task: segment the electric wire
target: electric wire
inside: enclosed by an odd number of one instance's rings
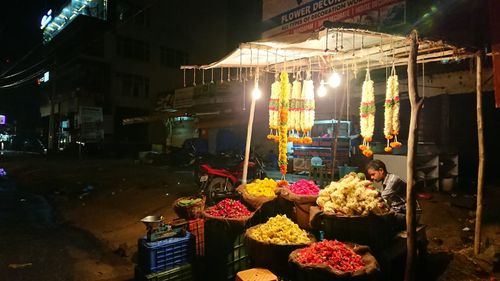
[[[3,77],[11,71],[27,58],[34,52],[43,45],[42,41],[30,50],[19,60],[13,63],[10,67],[0,74],[0,79],[8,79],[26,72],[34,67],[41,64],[48,59],[46,57],[34,65],[32,65],[22,70],[8,76]],[[140,9],[135,13],[123,21],[118,24],[113,28],[103,33],[102,36],[97,36],[88,42],[87,42],[86,46],[80,53],[86,49],[90,48],[91,45],[99,39],[104,37],[109,34],[116,31],[135,18],[136,16],[150,8],[159,1],[156,0]],[[5,85],[0,85],[0,89],[5,89],[7,88],[20,86],[23,83],[27,82],[31,80],[45,71],[45,69],[41,69],[28,77],[22,78],[19,80],[9,84]],[[71,59],[67,61],[72,61]]]

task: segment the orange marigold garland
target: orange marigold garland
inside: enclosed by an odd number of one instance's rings
[[[370,76],[369,69],[367,69],[365,80],[362,86],[362,94],[360,108],[360,123],[361,135],[363,138],[363,144],[358,147],[362,150],[363,156],[370,157],[374,154],[370,147],[370,143],[372,140],[374,129],[375,108],[374,93],[374,83]]]
[[[279,98],[279,149],[278,162],[283,179],[287,172],[287,168],[288,162],[287,158],[288,128],[288,112],[289,104],[290,86],[288,78],[288,72],[283,71],[280,76],[280,80],[281,86]]]

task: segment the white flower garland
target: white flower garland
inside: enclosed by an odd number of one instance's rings
[[[400,126],[400,122],[399,118],[400,112],[400,105],[399,88],[398,77],[397,75],[393,75],[393,86],[392,84],[393,90],[393,105],[392,110],[392,133],[393,135],[397,135],[399,134]]]
[[[290,102],[289,123],[289,130],[294,130],[299,132],[301,131],[300,114],[303,110],[301,106],[301,100],[302,84],[299,80],[295,80],[292,85],[292,90]]]
[[[395,86],[394,82],[396,82],[395,77],[391,75],[390,77],[389,75],[386,85],[386,93],[384,105],[385,109],[384,114],[384,135],[386,139],[390,139],[392,138],[393,126],[393,101]]]
[[[278,103],[281,86],[279,81],[276,81],[272,84],[271,89],[271,95],[269,105],[269,125],[270,129],[277,129],[279,125]]]
[[[397,140],[397,136],[399,133],[400,126],[399,117],[400,104],[399,97],[399,86],[398,77],[395,71],[395,65],[392,66],[391,74],[388,78],[386,88],[386,97],[384,105],[385,107],[384,131],[384,135],[387,141],[387,145],[384,149],[385,152],[392,152],[392,148],[400,147],[402,144]],[[392,138],[395,140],[391,142]]]
[[[301,128],[303,132],[310,132],[314,124],[315,116],[315,101],[314,88],[314,84],[312,80],[304,80],[303,85],[301,97],[304,101],[304,110],[301,116]]]
[[[363,143],[360,147],[366,157],[371,157],[373,153],[370,148],[370,142],[372,141],[374,129],[375,121],[375,110],[374,87],[374,83],[371,79],[369,69],[367,69],[365,80],[362,86],[362,94],[360,108],[360,126],[361,134],[363,138]]]
[[[360,123],[361,134],[365,139],[367,141],[373,137],[374,127],[374,116],[375,112],[374,105],[374,83],[372,79],[363,81],[362,89],[361,110],[360,116],[361,124]]]

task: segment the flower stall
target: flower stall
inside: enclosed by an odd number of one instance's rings
[[[227,79],[244,83],[249,80],[254,86],[248,122],[244,172],[248,165],[256,101],[260,94],[259,86],[265,85],[263,77],[275,77],[269,85],[268,122],[269,131],[267,139],[276,143],[278,150],[278,161],[282,182],[286,182],[286,176],[289,171],[287,149],[289,143],[308,145],[314,142],[312,133],[316,115],[316,110],[326,92],[326,84],[335,87],[344,76],[347,84],[350,78],[361,74],[365,77],[363,84],[346,87],[346,99],[359,98],[360,134],[363,140],[359,147],[364,156],[369,158],[373,156],[372,140],[375,134],[381,134],[387,141],[383,152],[388,153],[402,145],[400,135],[400,92],[408,92],[412,109],[408,142],[408,167],[412,167],[415,144],[414,139],[417,113],[421,103],[417,94],[415,65],[420,64],[471,57],[475,54],[441,41],[433,41],[417,37],[415,30],[409,37],[349,28],[330,26],[318,32],[286,35],[242,44],[224,58],[208,65],[180,67],[186,72],[192,72],[193,82],[197,84],[196,77],[204,77],[206,72],[212,75],[220,73],[221,81],[227,74]],[[374,79],[370,73],[378,69],[386,69],[390,74],[385,81],[384,116],[383,128],[375,128],[375,98]],[[413,211],[415,202],[412,182],[413,174],[409,168],[407,191],[407,222],[408,236],[407,243],[409,266],[415,253],[415,224]],[[408,85],[402,85],[398,80],[397,67],[408,65]],[[313,246],[304,252],[310,262],[316,260],[315,251],[319,250]],[[380,203],[374,193],[366,196],[374,199],[365,205],[379,208]],[[324,192],[319,194],[318,200],[324,203],[324,208],[335,207],[334,203],[322,201]],[[331,248],[336,242],[326,242],[320,245],[322,251]],[[360,97],[349,91],[355,87],[359,87]],[[344,202],[337,207],[344,209],[353,202]],[[303,258],[294,255],[293,262],[300,262]],[[337,148],[332,148],[334,162]],[[246,171],[241,182],[246,185]],[[353,254],[348,246],[343,252]],[[333,188],[335,184],[331,188],[325,191],[340,192]],[[323,265],[326,269],[336,271],[327,265]],[[357,261],[362,259],[358,256],[352,256]],[[332,77],[325,82],[327,75]]]
[[[222,59],[208,65],[180,67],[186,72],[192,72],[193,83],[199,84],[200,77],[219,75],[222,80],[245,82],[251,80],[256,91],[265,76],[274,77],[274,82],[270,84],[269,109],[269,129],[268,140],[277,142],[280,170],[284,179],[288,170],[286,150],[287,143],[302,144],[312,144],[311,132],[315,119],[315,109],[327,91],[325,87],[338,85],[342,79],[348,80],[364,72],[366,78],[361,87],[361,101],[359,107],[360,125],[362,144],[358,147],[367,158],[373,155],[371,144],[374,134],[383,134],[387,141],[385,152],[390,153],[392,149],[402,145],[398,140],[399,128],[399,90],[408,91],[399,85],[396,67],[407,65],[410,48],[410,41],[408,37],[357,29],[337,27],[330,28],[314,33],[293,34],[240,44],[239,48],[235,50]],[[441,41],[434,41],[418,38],[418,52],[416,62],[420,64],[473,56],[464,49],[453,46]],[[378,69],[390,69],[390,75],[387,80],[387,88],[384,108],[385,112],[384,128],[377,132],[375,126],[374,82],[369,73]],[[247,138],[247,159],[251,142],[251,128],[254,117],[254,100],[253,98],[248,124],[249,128]],[[357,98],[352,85],[350,91],[346,93],[347,99]]]

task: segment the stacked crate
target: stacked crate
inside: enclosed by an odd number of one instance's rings
[[[212,280],[216,281],[231,280],[235,280],[237,272],[249,268],[249,260],[246,248],[244,236],[245,236],[244,228],[238,229],[232,228],[227,224],[221,221],[215,220],[207,220],[205,223],[206,252],[205,253],[206,268],[205,270],[206,274],[204,280]]]
[[[197,219],[189,220],[187,224],[188,228],[188,231],[194,236],[195,242],[195,246],[196,256],[199,257],[203,257],[205,254],[205,235],[204,226],[205,222],[203,219],[199,218]]]
[[[194,281],[193,274],[192,265],[188,263],[183,265],[175,267],[165,271],[155,273],[151,273],[147,274],[141,271],[140,267],[136,267],[135,276],[135,281]]]
[[[194,236],[187,231],[184,236],[169,238],[153,242],[149,242],[144,238],[139,239],[138,244],[138,265],[136,268],[136,280],[153,281],[165,281],[169,280],[176,281],[193,281],[192,268],[190,262],[194,253]]]

